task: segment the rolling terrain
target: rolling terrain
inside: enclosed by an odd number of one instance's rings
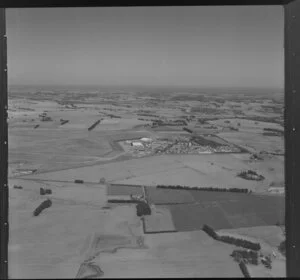
[[[166,90],[115,92],[104,90],[94,93],[72,93],[65,91],[37,92],[33,88],[30,92],[12,91],[9,95],[8,127],[9,139],[9,199],[10,239],[9,243],[10,277],[18,278],[151,277],[243,277],[239,267],[230,255],[237,246],[214,240],[201,230],[206,223],[216,230],[253,239],[264,244],[264,254],[276,253],[271,271],[261,264],[248,268],[252,274],[258,276],[285,276],[285,270],[282,266],[286,258],[276,249],[285,236],[279,233],[284,224],[284,166],[282,96],[264,92],[259,94],[227,93],[192,90],[185,92]],[[137,217],[135,203],[109,203],[108,199],[131,199],[130,195],[144,196],[151,207],[151,216]],[[188,189],[193,187],[201,188],[248,189],[249,193],[226,192]],[[53,203],[38,216],[33,216],[33,211],[48,197]],[[245,179],[237,175],[248,169],[262,176],[262,180]],[[161,189],[156,185],[187,186],[185,190]],[[40,188],[50,189],[52,194],[40,195]],[[278,194],[272,193],[271,188],[282,191]]]

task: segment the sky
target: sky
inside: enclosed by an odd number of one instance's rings
[[[117,85],[174,86],[209,87],[234,87],[277,88],[282,89],[284,85],[283,12],[282,6],[199,6],[195,7],[125,7],[57,8],[15,8],[7,9],[6,16],[8,60],[8,85]]]

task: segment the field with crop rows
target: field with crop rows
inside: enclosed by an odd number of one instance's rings
[[[107,195],[115,196],[124,195],[128,195],[132,194],[137,195],[142,195],[143,193],[142,188],[139,186],[114,185],[109,185],[107,189]]]

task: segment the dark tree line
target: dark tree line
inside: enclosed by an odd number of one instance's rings
[[[88,130],[89,131],[93,130],[100,122],[102,120],[97,120],[94,124],[89,127]]]
[[[242,239],[229,236],[220,236],[218,240],[227,243],[232,244],[237,246],[247,248],[245,249],[250,249],[255,251],[259,251],[261,248],[260,244],[259,243],[255,243],[247,240]]]
[[[239,266],[245,278],[251,278],[251,277],[247,268],[244,262],[245,261],[241,261],[239,264]]]
[[[261,245],[258,243],[256,243],[243,239],[230,236],[220,236],[215,232],[213,228],[209,227],[208,225],[204,225],[202,229],[205,232],[214,239],[218,241],[222,241],[222,242],[234,245],[248,249],[255,251],[259,251],[261,249]]]
[[[251,190],[249,190],[245,188],[224,188],[206,187],[193,187],[177,185],[157,185],[157,188],[174,189],[180,189],[191,190],[206,191],[225,192],[229,192],[246,193],[251,193]]]
[[[62,120],[61,118],[61,125],[63,125],[69,122],[69,120]]]
[[[183,131],[184,130],[190,133],[194,133],[193,132],[191,129],[184,127],[183,127]]]
[[[48,199],[44,201],[34,210],[33,214],[34,216],[38,216],[44,209],[51,207],[52,203],[53,202],[49,199]]]
[[[110,203],[137,203],[140,201],[132,199],[130,200],[114,199],[108,199],[107,202]]]

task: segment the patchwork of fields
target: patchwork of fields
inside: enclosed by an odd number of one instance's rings
[[[284,176],[283,137],[263,135],[265,129],[283,129],[279,124],[263,122],[233,118],[243,113],[234,112],[231,105],[238,106],[248,114],[251,110],[241,102],[232,102],[224,99],[235,99],[236,95],[222,97],[219,101],[209,95],[197,105],[198,96],[155,93],[94,94],[91,100],[80,95],[63,93],[59,95],[53,92],[49,95],[22,93],[21,97],[10,101],[9,122],[9,149],[10,261],[14,266],[10,273],[12,278],[58,278],[62,277],[71,278],[88,276],[81,265],[90,261],[104,273],[104,277],[191,277],[243,277],[240,269],[230,256],[235,247],[212,239],[202,230],[204,223],[218,230],[244,235],[248,233],[254,238],[272,239],[272,251],[285,237],[278,234],[279,225],[284,225],[284,196],[266,194],[270,186],[284,188]],[[155,143],[157,138],[179,139],[177,154],[168,154],[164,151],[160,154],[135,158],[120,145],[119,141],[138,139],[147,137]],[[185,154],[185,146],[192,147],[192,135],[199,135],[207,140],[201,143],[203,150],[210,152],[209,146],[210,140],[222,145],[235,144],[245,147],[251,153],[237,153]],[[151,215],[138,218],[135,203],[116,203],[113,198],[130,199],[130,195],[145,195],[151,209]],[[247,188],[251,194],[197,190],[156,189],[156,185],[177,185],[195,187]],[[246,180],[237,176],[240,171],[253,170],[264,177],[263,181]],[[33,216],[33,211],[48,197],[53,204],[38,216]],[[153,119],[165,122],[185,120],[186,125],[178,126],[159,125],[152,128]],[[51,194],[43,196],[39,191],[41,187],[52,190]],[[40,117],[42,113],[50,117],[52,121],[45,121]],[[252,153],[260,153],[264,159],[256,159]],[[51,96],[62,102],[45,101]],[[91,130],[87,129],[98,120],[102,120]],[[183,127],[191,128],[193,133],[184,132]],[[179,140],[180,136],[186,136],[186,142]],[[34,173],[25,176],[24,170]],[[263,234],[257,228],[267,229]]]
[[[225,229],[246,227],[267,226],[273,226],[277,224],[283,225],[285,217],[284,210],[284,196],[279,196],[248,194],[225,192],[218,192],[195,190],[185,190],[163,189],[152,187],[146,187],[146,195],[149,203],[155,205],[162,206],[170,210],[174,224],[174,228],[178,231],[184,231],[201,230],[204,224],[208,224],[215,229]],[[126,194],[130,192],[133,194],[139,193],[135,186],[115,186],[107,192],[112,192],[116,195]],[[145,218],[146,228],[150,222],[149,228],[155,228],[155,231],[159,231],[158,228],[162,225],[157,215],[153,215],[156,217]],[[165,231],[164,226],[161,226],[161,231]],[[157,226],[152,225],[157,221]]]

